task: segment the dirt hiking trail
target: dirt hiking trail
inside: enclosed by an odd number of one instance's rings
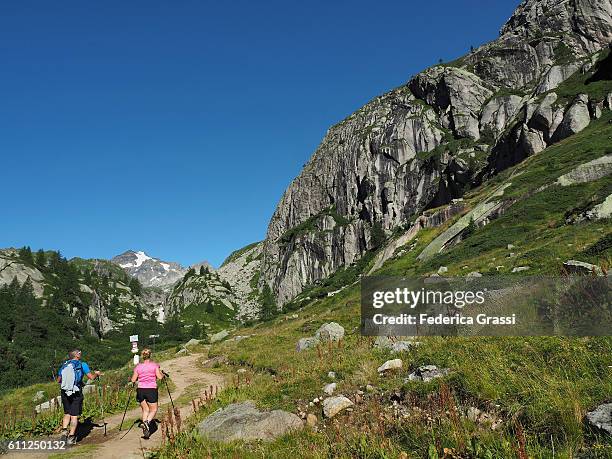
[[[118,429],[123,416],[123,412],[114,414],[106,417],[107,429],[107,436],[103,434],[104,428],[96,428],[76,445],[65,452],[52,454],[35,453],[31,454],[21,452],[4,456],[4,458],[47,458],[51,456],[57,458],[131,459],[144,457],[146,452],[158,448],[161,444],[162,437],[160,428],[154,432],[148,440],[142,439],[142,429],[135,424],[127,435],[123,437],[126,432],[141,415],[140,407],[128,410],[121,433]],[[179,406],[177,400],[185,393],[187,388],[196,384],[202,389],[195,392],[191,388],[192,399],[204,394],[204,390],[211,386],[217,386],[220,391],[224,385],[224,378],[220,375],[203,370],[197,365],[198,360],[205,360],[206,354],[196,353],[160,362],[161,368],[170,374],[174,387],[170,392],[176,408],[180,408],[181,418],[184,421],[193,414],[193,409],[190,401]],[[165,384],[161,382],[158,386],[159,392],[159,409],[156,418],[162,419],[171,404]],[[102,420],[95,420],[100,425]],[[134,391],[132,397],[136,396]]]

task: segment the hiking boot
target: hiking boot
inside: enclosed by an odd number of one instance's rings
[[[149,423],[150,422],[144,421],[141,426],[143,431],[143,437],[144,439],[148,439],[151,435]]]
[[[61,430],[60,441],[62,441],[67,442],[69,434],[69,433],[68,429],[63,429]]]
[[[67,439],[67,444],[71,446],[76,444],[77,442],[77,440],[76,435],[69,435]]]

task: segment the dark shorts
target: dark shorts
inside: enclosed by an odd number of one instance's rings
[[[158,403],[158,389],[146,388],[138,388],[136,394],[136,399],[139,404],[143,401],[147,401],[149,403]]]
[[[61,398],[64,414],[68,414],[72,416],[79,416],[82,414],[84,397],[82,391],[76,392],[69,396],[62,389],[61,394]]]

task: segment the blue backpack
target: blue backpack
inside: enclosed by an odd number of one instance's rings
[[[68,360],[60,367],[59,374],[61,378],[61,389],[65,391],[68,395],[81,390],[81,384],[84,374],[81,362],[77,360]]]

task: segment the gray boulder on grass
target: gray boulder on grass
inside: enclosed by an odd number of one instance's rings
[[[224,330],[212,335],[210,339],[210,342],[213,343],[220,341],[221,341],[227,337],[228,335],[229,337],[229,331],[225,330]]]
[[[297,430],[303,428],[303,421],[295,414],[280,410],[266,412],[258,410],[253,400],[232,404],[216,411],[198,424],[197,430],[200,435],[211,440],[225,442],[240,440],[246,441],[261,440],[272,440],[292,430]]]
[[[346,409],[353,405],[353,402],[345,396],[337,396],[333,397],[329,397],[323,401],[323,409],[324,415],[328,418],[332,418],[341,411]]]
[[[315,337],[319,340],[324,342],[331,341],[338,341],[343,338],[345,332],[342,326],[335,322],[331,322],[323,325],[319,328],[315,334]]]
[[[434,365],[425,365],[427,366],[422,366],[416,369],[413,373],[409,374],[408,379],[410,381],[417,381],[428,382],[434,379],[443,377],[447,375],[451,370],[447,368],[441,369]]]

